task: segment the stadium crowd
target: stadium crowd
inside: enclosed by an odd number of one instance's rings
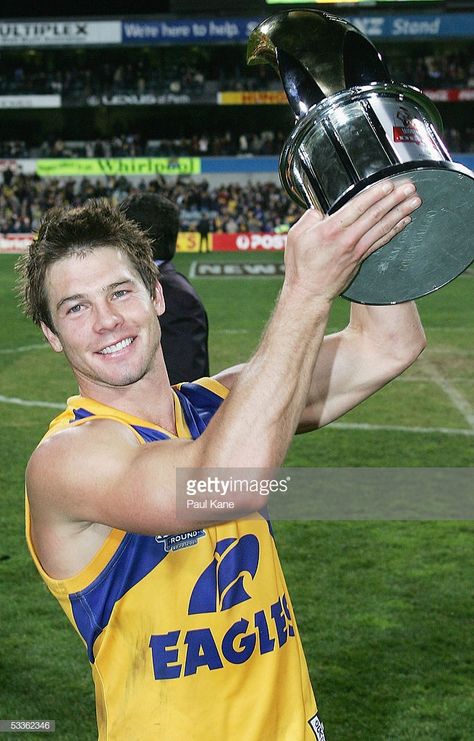
[[[0,141],[0,158],[5,159],[39,158],[142,157],[180,157],[191,156],[195,157],[218,156],[254,156],[279,155],[288,134],[281,130],[273,131],[267,129],[261,131],[234,133],[229,130],[218,133],[210,133],[206,132],[192,136],[173,139],[156,139],[144,141],[139,133],[125,133],[109,138],[102,138],[90,140],[70,140],[52,137],[38,146],[30,146],[23,140]],[[474,126],[467,125],[461,128],[447,126],[443,133],[443,139],[450,152],[460,153],[474,152]]]
[[[281,83],[270,65],[246,66],[244,47],[226,46],[226,54],[218,46],[197,48],[130,48],[125,52],[88,49],[50,50],[32,49],[26,54],[19,50],[2,52],[2,65],[0,69],[0,95],[57,93],[62,95],[64,106],[94,107],[105,97],[131,94],[139,97],[151,93],[189,93],[194,103],[206,102],[206,94],[224,90],[281,90]],[[195,230],[204,213],[215,232],[261,231],[284,231],[299,217],[300,211],[276,184],[268,183],[241,185],[234,183],[212,188],[205,182],[166,179],[137,183],[121,176],[94,181],[89,179],[46,179],[12,170],[7,167],[0,181],[0,233],[30,233],[35,230],[43,213],[52,206],[65,204],[80,205],[88,198],[103,196],[117,203],[136,190],[153,189],[163,192],[180,206],[183,230]],[[139,134],[137,124],[125,123],[120,134],[97,136],[84,129],[84,139],[70,139],[65,131],[57,131],[44,141],[32,131],[30,140],[5,138],[0,143],[0,159],[17,160],[30,158],[228,156],[246,157],[279,154],[289,132],[280,130],[277,122],[273,130],[263,123],[250,130],[254,123],[241,123],[241,129],[209,121],[209,130],[173,138]],[[474,87],[474,68],[472,44],[446,46],[441,52],[427,46],[388,46],[384,54],[393,79],[423,88]],[[451,153],[474,152],[474,127],[467,116],[456,116],[447,121],[443,139]]]
[[[36,230],[43,213],[51,207],[66,205],[74,206],[83,204],[88,198],[104,197],[117,204],[130,194],[146,190],[162,193],[179,205],[182,231],[195,231],[203,217],[208,219],[210,231],[231,233],[240,232],[286,232],[291,224],[298,219],[302,212],[277,184],[270,182],[249,183],[244,186],[237,183],[224,184],[212,189],[206,181],[192,181],[178,178],[171,182],[162,178],[147,182],[141,181],[137,184],[122,176],[93,181],[87,178],[76,179],[43,179],[35,175],[15,174],[8,170],[3,173],[3,182],[0,186],[0,232],[14,234],[30,233]]]
[[[205,92],[214,93],[218,90],[241,90],[280,89],[280,83],[274,71],[266,65],[255,68],[246,67],[244,51],[241,47],[223,55],[217,50],[195,54],[191,51],[182,50],[178,60],[172,50],[143,50],[139,49],[129,50],[124,61],[124,55],[108,54],[102,50],[100,55],[89,52],[86,58],[79,52],[69,52],[66,57],[34,51],[28,56],[4,56],[0,76],[0,94],[61,94],[66,105],[98,104],[102,99],[122,95],[139,96],[166,94],[188,94],[197,99]]]
[[[393,78],[397,81],[413,85],[421,89],[453,88],[457,87],[474,88],[474,64],[472,50],[463,52],[458,50],[422,55],[408,55],[389,57],[386,60]]]
[[[126,56],[102,50],[100,54],[88,52],[87,57],[78,50],[68,52],[67,56],[33,50],[29,55],[3,54],[0,72],[0,94],[61,94],[65,105],[96,105],[108,98],[124,95],[135,96],[159,95],[168,93],[190,95],[196,103],[205,92],[212,94],[219,90],[280,90],[281,84],[275,72],[269,65],[247,66],[245,62],[245,52],[242,47],[227,47],[224,56],[218,46],[206,50],[182,49],[178,58],[171,50],[129,49]],[[402,55],[399,48],[387,47],[384,56],[393,79],[422,88],[474,87],[474,63],[471,45],[462,50],[457,47],[441,51],[412,54],[405,46]]]
[[[53,137],[43,142],[38,146],[30,146],[23,140],[0,141],[0,158],[63,158],[86,157],[128,157],[147,156],[164,157],[187,156],[231,156],[274,155],[279,154],[287,135],[281,130],[276,131],[268,130],[234,133],[229,130],[217,133],[204,132],[193,136],[173,139],[156,139],[144,141],[139,133],[123,133],[110,138],[76,141]]]

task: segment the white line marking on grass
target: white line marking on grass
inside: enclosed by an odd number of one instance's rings
[[[419,434],[431,434],[435,433],[442,434],[468,436],[474,436],[474,430],[437,427],[438,428],[424,427],[415,427],[391,425],[381,425],[365,423],[350,423],[334,422],[329,427],[348,430],[383,431],[396,431]]]
[[[469,349],[462,348],[442,347],[436,348],[429,348],[429,354],[437,354],[455,356],[465,356],[469,357],[474,356],[474,351]]]
[[[45,349],[49,347],[49,345],[45,343],[41,344],[36,344],[21,346],[14,348],[4,348],[0,349],[0,354],[14,354],[22,352],[27,352],[33,350],[41,349]]]
[[[392,380],[392,383],[409,383],[432,384],[434,379],[428,376],[413,376],[403,377],[403,375],[399,377]],[[474,378],[469,377],[465,376],[457,376],[449,378],[452,383],[457,383],[468,384],[474,382]]]
[[[471,331],[471,327],[465,326],[443,327],[431,326],[433,327],[427,327],[425,324],[425,329],[427,333],[434,332],[446,332],[450,333],[455,332],[461,332],[466,333]]]
[[[215,333],[232,335],[233,334],[246,334],[250,331],[246,329],[227,329],[223,328],[225,329],[218,329],[210,330]]]
[[[9,397],[0,395],[0,402],[17,405],[31,407],[43,407],[57,409],[64,409],[64,404],[61,404],[43,401],[35,400],[27,400],[15,397]]]
[[[468,430],[452,428],[434,427],[416,427],[389,425],[381,425],[365,423],[349,423],[337,422],[331,424],[330,427],[338,429],[347,430],[382,431],[396,431],[420,434],[431,434],[435,433],[442,434],[466,436],[474,436],[474,430]],[[44,407],[64,410],[64,404],[54,403],[36,400],[26,400],[14,397],[7,397],[0,394],[0,402],[30,407]]]
[[[426,372],[430,379],[440,387],[448,397],[453,405],[460,413],[464,418],[470,427],[474,430],[474,410],[469,402],[442,374],[430,361],[425,361],[423,368]]]

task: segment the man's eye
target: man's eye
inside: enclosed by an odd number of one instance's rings
[[[81,304],[77,304],[72,306],[71,306],[67,312],[67,314],[76,313],[78,313],[81,309],[83,305]]]
[[[113,294],[114,297],[119,298],[120,298],[126,295],[129,292],[125,289],[117,289]]]

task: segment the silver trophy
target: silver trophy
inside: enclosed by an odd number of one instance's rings
[[[474,259],[474,173],[452,161],[438,133],[442,128],[441,116],[431,101],[414,87],[393,83],[381,56],[371,41],[349,22],[323,12],[312,10],[294,10],[274,15],[258,25],[249,37],[248,60],[250,64],[268,62],[278,70],[290,105],[296,117],[296,124],[282,151],[279,166],[281,180],[290,197],[304,208],[315,207],[326,213],[333,213],[355,195],[381,179],[413,181],[424,204],[412,214],[412,222],[398,235],[364,261],[357,275],[342,295],[355,302],[381,305],[399,303],[426,295],[444,286],[466,269]]]

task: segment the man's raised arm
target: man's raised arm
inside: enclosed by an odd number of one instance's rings
[[[387,182],[375,185],[352,200],[335,214],[324,218],[315,211],[308,211],[289,233],[285,256],[286,272],[281,293],[258,350],[239,375],[228,398],[213,418],[204,433],[195,441],[174,439],[140,446],[131,432],[108,420],[87,423],[88,434],[81,434],[81,427],[58,433],[41,445],[33,455],[28,470],[28,490],[36,517],[40,518],[43,507],[58,517],[85,523],[95,523],[143,534],[182,532],[188,528],[175,511],[176,468],[244,467],[273,468],[281,465],[308,400],[332,300],[341,293],[357,271],[362,260],[397,233],[408,223],[410,213],[419,205],[406,185],[396,187]],[[256,510],[261,503],[261,498],[253,503]]]
[[[426,343],[424,331],[414,301],[392,306],[368,306],[352,304],[349,324],[344,330],[325,337],[320,350],[309,392],[307,404],[300,421],[298,431],[303,432],[318,428],[328,424],[356,406],[403,372],[418,358]]]

